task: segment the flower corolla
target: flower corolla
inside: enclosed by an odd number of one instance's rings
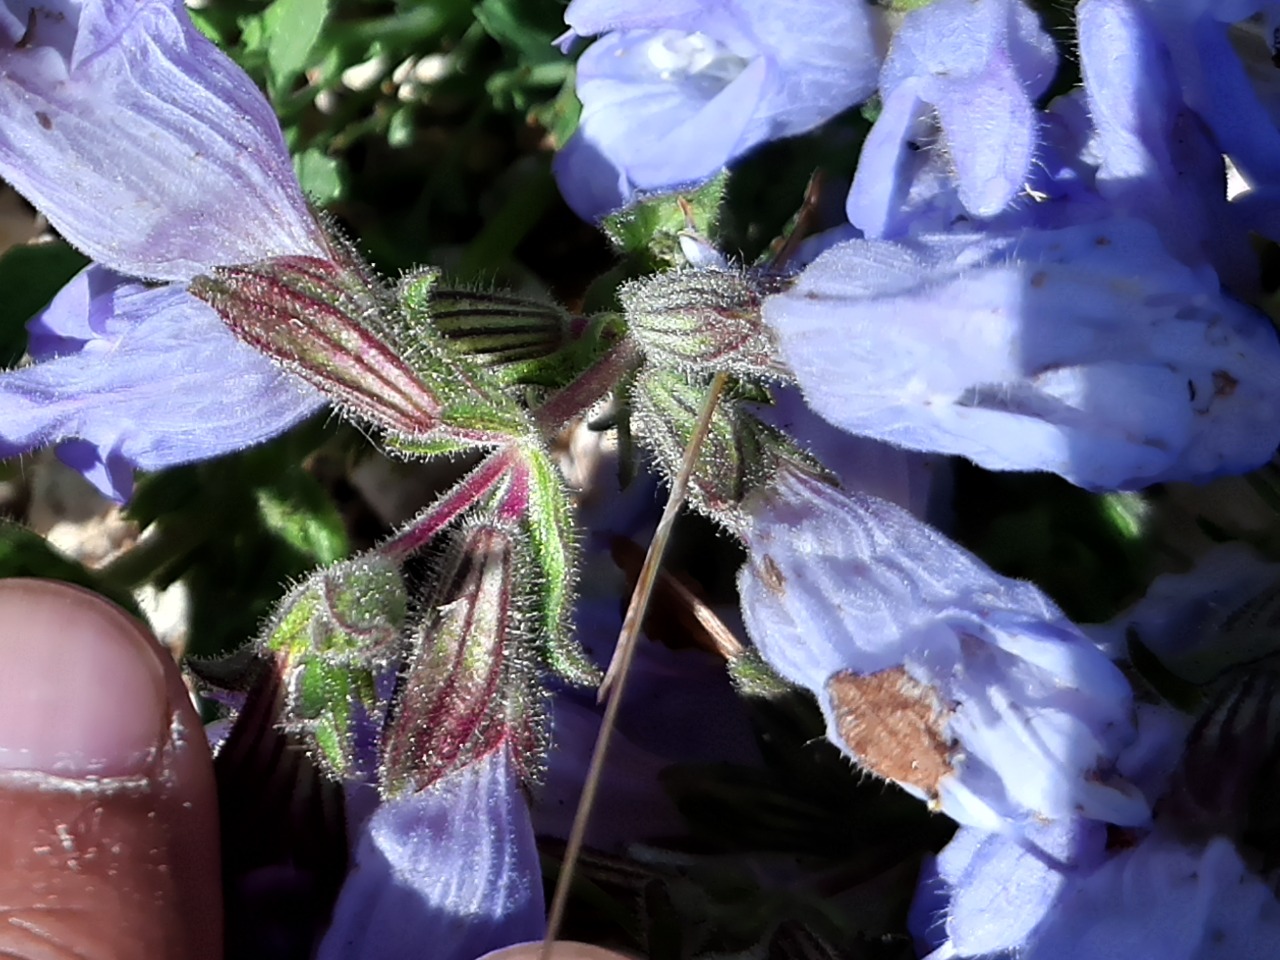
[[[760,0],[731,0],[715,4],[637,0],[574,0],[564,14],[572,37],[599,36],[577,61],[577,91],[583,107],[579,128],[555,160],[555,175],[568,204],[584,219],[596,219],[631,202],[638,194],[675,188],[710,178],[728,163],[766,141],[806,132],[872,94],[879,62],[877,13],[871,5],[847,0],[801,0],[783,5]]]
[[[1211,270],[1190,268],[1169,254],[1155,228],[1139,220],[1116,219],[1060,229],[935,235],[899,242],[854,239],[829,250],[803,271],[790,289],[765,299],[763,312],[808,402],[818,414],[845,430],[915,450],[962,455],[991,470],[1051,471],[1089,489],[1135,488],[1170,480],[1194,481],[1248,470],[1268,460],[1280,439],[1280,342],[1265,315],[1223,294]]]
[[[1019,0],[937,0],[905,14],[894,35],[878,81],[883,110],[864,144],[848,203],[849,220],[869,237],[887,237],[898,233],[895,212],[905,197],[914,173],[935,153],[946,156],[961,206],[974,216],[989,217],[1001,212],[1022,189],[1031,175],[1039,128],[1033,100],[1046,90],[1057,67],[1057,51],[1034,11]]]
[[[326,239],[304,200],[271,107],[245,73],[194,28],[181,3],[164,0],[68,0],[39,4],[16,0],[0,8],[0,174],[42,211],[65,238],[96,261],[36,319],[31,351],[37,365],[0,376],[0,453],[9,455],[52,443],[108,495],[127,497],[133,468],[153,469],[234,450],[276,434],[322,405],[320,396],[235,339],[212,309],[186,294],[185,283],[211,267],[291,254],[327,257]],[[168,281],[169,286],[147,288],[132,279]]]
[[[537,848],[516,762],[503,747],[453,771],[423,789],[385,800],[361,827],[355,850],[354,865],[335,906],[332,922],[318,951],[319,960],[384,960],[415,955],[425,950],[437,960],[470,960],[501,947],[542,937],[545,929],[543,894]]]
[[[785,678],[815,693],[826,718],[829,738],[863,766],[936,803],[955,820],[988,830],[1017,832],[1029,824],[1082,811],[1100,820],[1125,824],[1145,823],[1149,807],[1135,789],[1109,773],[1113,760],[1133,736],[1132,694],[1122,673],[1032,585],[999,576],[901,508],[869,496],[843,492],[811,476],[785,470],[777,486],[754,502],[747,538],[748,562],[738,578],[745,624],[762,657]]]

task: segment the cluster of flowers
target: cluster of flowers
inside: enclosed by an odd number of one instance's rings
[[[764,315],[811,409],[845,431],[914,451],[962,455],[991,470],[1050,471],[1090,490],[1119,490],[1240,473],[1267,462],[1280,442],[1280,343],[1268,318],[1248,303],[1260,293],[1251,234],[1278,240],[1275,199],[1280,186],[1274,3],[1177,0],[1081,0],[1074,10],[1081,85],[1041,106],[1061,65],[1052,37],[1022,0],[947,0],[899,5],[813,0],[782,6],[748,0],[719,4],[711,17],[689,5],[574,0],[565,16],[575,35],[600,35],[579,60],[582,125],[557,162],[561,188],[582,216],[597,217],[647,194],[697,182],[768,139],[797,134],[874,97],[877,116],[854,167],[844,224],[787,290],[765,300]],[[1144,689],[1137,697],[1121,668],[1033,586],[999,576],[902,507],[789,470],[753,502],[741,596],[748,631],[770,666],[818,697],[831,739],[862,766],[928,800],[962,825],[918,892],[914,932],[929,957],[1146,957],[1269,956],[1280,934],[1280,910],[1268,876],[1253,872],[1270,854],[1249,848],[1240,799],[1255,781],[1274,736],[1273,681],[1227,682],[1197,725]],[[1189,627],[1170,616],[1142,637],[1169,656]],[[1204,608],[1224,604],[1221,563],[1216,586],[1178,584]]]
[[[127,500],[136,470],[152,471],[237,450],[277,435],[334,399],[238,338],[206,299],[228,294],[209,279],[215,269],[238,270],[239,291],[269,289],[262,311],[312,310],[316,324],[349,319],[315,292],[322,289],[365,307],[376,294],[302,196],[276,117],[248,76],[194,28],[180,0],[16,0],[0,6],[0,174],[38,208],[62,236],[93,259],[28,326],[30,363],[0,374],[0,458],[48,446],[110,498]],[[539,577],[512,574],[510,530],[531,496],[523,473],[502,501],[509,515],[464,529],[456,594],[439,599],[440,620],[420,625],[458,642],[457,648],[420,637],[409,674],[424,688],[411,690],[431,722],[407,712],[392,721],[406,749],[400,758],[370,742],[352,742],[357,763],[347,779],[353,864],[316,955],[377,960],[407,956],[429,945],[433,958],[465,960],[543,936],[547,924],[535,832],[565,837],[600,718],[598,706],[565,696],[551,708],[555,749],[539,741],[545,705],[533,704],[520,725],[501,713],[514,705],[485,685],[513,673],[521,690],[534,666],[522,651],[504,664],[506,634],[485,618],[510,608],[490,594],[528,589]],[[406,611],[402,585],[385,564],[358,558],[312,576],[286,597],[268,639],[334,645],[353,640],[372,649],[341,650],[334,659],[368,657]],[[401,424],[436,412],[399,357],[378,370],[363,363],[383,345],[371,331],[334,325],[323,334],[363,337],[354,349],[335,340],[322,383],[350,386],[345,401],[372,403],[376,416]],[[690,756],[690,738],[670,725],[623,740],[624,770],[642,775],[609,777],[601,788],[626,826],[673,832],[680,821],[656,782],[664,753]],[[584,601],[574,615],[581,631],[594,638],[616,636],[620,623]],[[313,879],[273,868],[244,880],[247,889],[311,887]],[[685,699],[702,729],[718,730],[703,677]],[[348,715],[357,697],[322,689],[317,712]],[[442,760],[415,738],[437,729],[459,736]],[[622,838],[605,823],[588,837],[597,848],[621,852]],[[313,930],[272,930],[305,952]],[[476,488],[519,474],[492,470],[473,477]],[[289,280],[254,267],[282,261],[295,268]],[[524,789],[535,764],[542,779],[535,806]],[[658,664],[667,703],[673,668]],[[265,931],[257,931],[256,951],[271,948]],[[732,694],[722,670],[717,678],[722,698]],[[371,718],[359,716],[357,733],[371,733]]]
[[[879,113],[852,170],[848,220],[787,289],[764,298],[763,315],[811,409],[847,432],[915,451],[963,455],[992,470],[1048,470],[1091,490],[1115,490],[1243,472],[1268,460],[1280,442],[1280,345],[1266,316],[1247,304],[1258,292],[1249,236],[1279,237],[1280,143],[1272,93],[1270,4],[1184,0],[1081,0],[1075,11],[1083,87],[1038,107],[1059,68],[1058,48],[1022,0],[940,0],[883,7],[852,0],[681,2],[574,0],[565,15],[574,37],[599,36],[579,60],[582,125],[557,162],[563,193],[591,219],[644,195],[699,182],[764,140],[801,133],[875,96]],[[1222,818],[1245,773],[1222,777],[1221,796],[1191,802],[1189,782],[1210,758],[1269,736],[1271,685],[1230,686],[1192,733],[1183,714],[1132,688],[1121,668],[1033,586],[1000,577],[902,507],[788,468],[744,505],[750,560],[739,581],[746,624],[762,655],[783,676],[816,694],[834,742],[864,766],[927,799],[962,825],[917,897],[918,938],[931,957],[1265,956],[1280,936],[1280,905]],[[134,468],[152,470],[241,448],[277,433],[323,405],[324,396],[237,339],[187,284],[213,269],[282,257],[340,259],[300,193],[274,116],[246,76],[196,31],[170,0],[10,0],[0,11],[0,172],[94,261],[32,324],[31,366],[0,375],[0,457],[50,444],[110,496],[127,497]],[[397,956],[408,941],[463,960],[541,931],[542,906],[531,821],[510,752],[502,744],[442,777],[389,797],[365,823],[352,874],[321,956]],[[1247,188],[1229,199],[1228,168]]]

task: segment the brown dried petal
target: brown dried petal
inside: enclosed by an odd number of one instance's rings
[[[830,677],[826,687],[835,711],[838,734],[845,747],[863,767],[880,777],[917,788],[932,798],[937,797],[940,780],[954,771],[951,765],[952,742],[945,734],[946,712],[933,689],[912,679],[901,666],[866,675],[843,672]]]

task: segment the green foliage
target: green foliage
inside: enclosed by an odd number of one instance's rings
[[[369,676],[368,671],[362,671],[364,678],[355,676],[351,668],[318,660],[309,660],[296,667],[289,707],[290,728],[306,735],[312,754],[327,773],[335,779],[341,780],[353,774],[355,761],[352,754],[351,722],[359,689],[369,685],[358,681]]]
[[[331,204],[343,198],[347,189],[347,175],[343,164],[340,160],[326,155],[313,147],[294,155],[294,166],[303,190],[314,203],[323,206]]]
[[[540,593],[538,616],[545,645],[543,655],[549,667],[556,673],[575,683],[591,683],[598,678],[598,672],[571,634],[571,606],[574,599],[573,587],[576,577],[577,555],[573,514],[563,480],[556,466],[541,449],[530,448],[525,451],[525,461],[529,474],[529,497],[528,528],[536,570],[523,573],[536,579]]]
[[[310,575],[281,601],[258,642],[264,654],[272,655],[285,676],[287,724],[306,736],[314,754],[334,779],[350,777],[356,762],[351,750],[353,708],[357,702],[373,713],[378,709],[373,692],[373,667],[387,663],[396,655],[408,608],[407,593],[396,563],[376,555],[335,563]]]
[[[282,89],[313,63],[312,56],[330,12],[328,0],[274,0],[255,23],[260,25],[267,66],[272,89]]]

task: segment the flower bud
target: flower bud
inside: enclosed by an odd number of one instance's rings
[[[396,297],[411,327],[427,327],[446,340],[451,348],[493,372],[504,382],[540,382],[539,371],[558,365],[558,355],[570,343],[573,320],[565,310],[551,302],[504,292],[464,288],[444,282],[438,268],[425,268],[403,277],[397,288]]]
[[[375,553],[346,560],[314,573],[282,600],[261,642],[267,650],[296,659],[317,658],[336,665],[371,665],[385,663],[392,655],[406,616],[407,596],[398,566]]]
[[[741,530],[743,523],[739,504],[748,493],[770,482],[784,460],[805,460],[785,435],[754,417],[745,407],[743,401],[767,402],[767,394],[737,384],[722,396],[712,416],[711,424],[690,482],[689,497],[692,505],[732,530]],[[677,370],[648,366],[636,376],[630,396],[631,426],[637,438],[654,456],[668,479],[677,475],[710,385],[703,378],[691,378]]]
[[[531,576],[520,535],[510,526],[479,522],[460,531],[426,617],[414,633],[413,650],[397,690],[393,712],[384,734],[381,784],[388,798],[426,789],[435,782],[502,749],[508,749],[522,777],[531,774],[542,745],[542,695],[537,676],[537,656],[528,647],[527,624],[538,600],[536,578]]]
[[[390,561],[374,555],[344,561],[317,572],[295,588],[277,605],[276,613],[258,643],[278,660],[285,684],[284,726],[304,734],[315,758],[332,777],[340,779],[350,776],[355,766],[352,744],[352,729],[358,703],[368,710],[376,710],[374,671],[393,657],[406,614],[407,598],[400,572]]]
[[[778,355],[772,332],[761,317],[762,297],[786,287],[782,280],[757,273],[724,269],[683,269],[664,272],[625,284],[619,293],[630,332],[656,365],[678,367],[690,372],[713,373],[722,371],[747,377],[783,379],[788,377]]]
[[[220,267],[190,283],[190,293],[210,304],[239,338],[260,350],[326,394],[348,412],[385,429],[389,443],[410,452],[424,452],[445,445],[489,445],[527,431],[521,414],[496,389],[486,390],[468,372],[465,359],[453,356],[426,330],[409,331],[387,289],[355,255],[333,241],[333,259],[304,256],[278,257],[249,264]]]

